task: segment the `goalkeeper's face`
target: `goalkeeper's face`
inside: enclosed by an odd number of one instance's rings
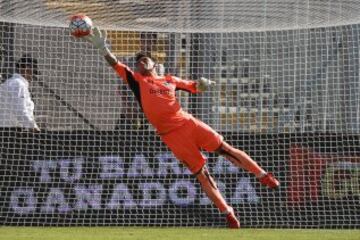
[[[136,64],[137,70],[140,74],[145,75],[150,75],[152,73],[156,72],[155,65],[156,65],[154,61],[151,58],[147,57],[143,57],[139,59]]]

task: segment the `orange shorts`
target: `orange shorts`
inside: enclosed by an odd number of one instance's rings
[[[223,137],[209,126],[201,121],[195,118],[190,118],[188,122],[182,126],[171,132],[161,136],[163,141],[170,149],[173,153],[183,164],[187,166],[190,171],[194,174],[200,171],[205,164],[206,158],[201,152],[201,150],[205,150],[209,152],[213,152],[219,148],[223,140]]]

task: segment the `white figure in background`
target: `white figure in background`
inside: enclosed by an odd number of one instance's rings
[[[21,128],[31,130],[38,133],[40,130],[34,119],[34,103],[31,98],[29,87],[30,84],[39,73],[37,69],[37,60],[29,55],[24,54],[16,63],[16,70],[14,74],[0,85],[0,127]]]

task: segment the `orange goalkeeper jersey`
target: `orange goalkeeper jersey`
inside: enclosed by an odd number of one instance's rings
[[[186,123],[192,116],[188,113],[183,111],[178,101],[177,102],[175,91],[178,90],[184,90],[193,93],[197,93],[196,82],[187,80],[183,80],[173,76],[169,75],[163,77],[143,76],[137,72],[133,72],[129,67],[119,62],[113,67],[117,73],[129,86],[133,92],[149,122],[155,127],[159,134],[166,134]]]

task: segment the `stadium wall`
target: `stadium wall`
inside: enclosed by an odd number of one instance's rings
[[[189,172],[182,167],[164,145],[155,145],[159,138],[151,133],[138,131],[133,132],[50,131],[39,134],[28,133],[7,129],[1,129],[0,143],[1,149],[1,184],[0,213],[2,225],[63,226],[103,225],[126,226],[223,226],[222,217],[201,192],[199,186]],[[282,184],[279,190],[274,191],[268,190],[259,184],[255,178],[234,167],[220,157],[209,154],[209,169],[217,180],[228,201],[237,209],[243,227],[334,228],[360,228],[358,201],[360,197],[359,187],[360,167],[360,137],[356,135],[314,133],[304,134],[250,134],[222,133],[228,141],[248,152],[255,160],[278,176]]]

